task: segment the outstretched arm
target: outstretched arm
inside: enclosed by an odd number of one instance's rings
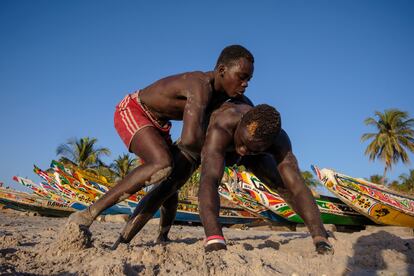
[[[276,162],[278,175],[273,176],[268,173],[263,173],[267,171],[271,172],[271,169],[266,170],[262,170],[263,180],[269,179],[275,187],[297,213],[301,216],[309,230],[314,240],[315,244],[322,240],[326,241],[328,236],[321,219],[319,210],[317,206],[314,198],[310,190],[306,185],[300,171],[297,160],[292,151],[290,140],[287,134],[282,130],[278,138],[269,150],[271,154]],[[278,180],[282,182],[277,183]]]
[[[219,215],[220,203],[218,191],[218,186],[224,172],[225,160],[225,151],[227,147],[232,141],[233,137],[226,129],[216,125],[210,125],[207,134],[205,143],[202,151],[201,172],[201,177],[199,191],[199,199],[200,215],[207,239],[210,237],[218,236],[223,237],[221,226],[218,220]],[[227,247],[222,243],[214,243],[214,240],[212,244],[206,244],[205,250],[208,251],[213,250],[224,249]]]

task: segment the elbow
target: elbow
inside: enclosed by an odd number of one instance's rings
[[[201,139],[195,135],[185,135],[187,136],[183,136],[180,142],[182,148],[192,151],[200,152],[201,150]]]
[[[180,150],[186,157],[186,158],[192,162],[197,162],[200,160],[200,156],[201,146],[197,144],[196,140],[194,139],[181,139],[181,140],[177,145]]]
[[[195,138],[196,137],[189,137],[187,136],[182,138],[180,143],[183,148],[191,149],[192,148],[196,147],[197,142]]]

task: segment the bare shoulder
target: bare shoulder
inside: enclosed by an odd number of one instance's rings
[[[188,78],[204,82],[209,82],[212,80],[212,76],[211,72],[196,71],[193,71],[189,72],[183,73],[183,77],[186,78]]]
[[[209,128],[219,128],[228,130],[233,131],[242,117],[246,112],[252,108],[251,106],[243,103],[239,103],[225,102],[217,109],[212,113],[209,124]]]
[[[168,76],[161,79],[148,86],[144,90],[152,89],[152,90],[161,88],[166,89],[172,88],[174,90],[188,89],[195,86],[210,86],[213,80],[211,72],[194,71],[192,72],[186,72]]]
[[[191,85],[196,86],[204,86],[212,89],[213,77],[212,73],[210,72],[195,71],[191,72],[183,73],[181,76],[182,79],[187,82]]]
[[[183,73],[173,76],[169,83],[170,86],[175,87],[175,91],[177,91],[178,95],[188,97],[194,95],[208,95],[212,93],[213,89],[212,82],[213,84],[213,79],[212,75],[208,72],[196,71],[192,71],[194,72],[189,72]]]
[[[289,153],[291,153],[292,149],[292,147],[290,139],[287,133],[282,128],[279,134],[276,138],[269,150],[271,154],[272,153],[275,158],[277,162],[279,162],[283,161],[288,154]]]

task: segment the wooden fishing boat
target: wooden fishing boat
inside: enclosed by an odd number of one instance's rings
[[[297,223],[304,223],[301,217],[297,214],[292,209],[279,194],[274,191],[261,181],[252,173],[231,168],[226,168],[224,177],[222,182],[226,185],[233,197],[236,198],[241,202],[241,206],[245,206],[246,202],[250,208],[252,202],[259,204],[290,222]],[[339,200],[328,196],[321,196],[315,199],[315,200],[320,211],[322,220],[324,224],[347,225],[362,225],[373,224],[373,222],[363,216]]]
[[[43,216],[62,217],[68,216],[76,210],[67,206],[66,204],[58,203],[54,201],[31,194],[20,192],[10,189],[0,188],[0,204],[2,204],[8,208],[17,210],[22,211],[26,211],[35,212]]]
[[[251,213],[268,220],[279,223],[285,224],[289,224],[290,222],[278,215],[271,211],[266,207],[260,204],[244,191],[242,190],[233,190],[228,181],[222,181],[220,184],[218,189],[220,196],[234,204],[246,210]]]
[[[224,225],[241,224],[247,224],[260,219],[258,216],[254,215],[247,211],[241,208],[237,207],[221,206],[219,213],[219,222]],[[184,200],[180,200],[178,203],[176,216],[175,221],[186,222],[191,222],[202,223],[199,215],[199,207],[198,203]],[[158,211],[155,217],[159,216]]]
[[[78,210],[84,210],[95,201],[95,198],[88,196],[84,196],[84,192],[78,191],[76,186],[72,186],[68,183],[63,183],[59,174],[56,170],[54,174],[48,173],[35,166],[34,172],[37,174],[50,185],[56,188],[60,195],[64,197],[69,198],[72,202],[69,206]],[[121,202],[105,210],[102,214],[126,214],[131,215],[135,207],[123,202]]]
[[[69,205],[72,200],[68,199],[70,198],[65,198],[60,195],[56,189],[47,184],[43,183],[37,184],[31,180],[30,179],[17,176],[13,176],[13,180],[22,185],[32,190],[34,194],[35,194],[41,197],[45,197],[53,201]]]
[[[92,201],[95,201],[106,193],[110,189],[106,186],[114,186],[108,182],[105,177],[101,176],[95,176],[92,174],[78,169],[73,165],[71,167],[73,173],[61,163],[57,161],[52,160],[50,167],[57,173],[58,177],[75,189],[75,193],[77,192],[76,190],[80,190],[85,193],[93,195]],[[136,204],[142,197],[145,193],[142,191],[132,195],[128,198],[124,200],[124,203],[132,205],[133,208]],[[104,179],[104,183],[100,183],[96,182],[100,179]],[[84,177],[85,175],[89,178]]]
[[[414,198],[399,194],[389,189],[382,185],[378,185],[359,178],[355,178],[342,174],[336,172],[330,169],[320,169],[315,166],[311,166],[320,181],[334,194],[341,200],[355,210],[378,224],[414,227]]]
[[[15,181],[31,189],[42,198],[55,202],[64,202],[70,211],[77,210],[83,210],[104,194],[107,190],[106,185],[99,183],[90,184],[91,181],[85,178],[79,179],[76,173],[72,174],[72,171],[66,168],[60,162],[52,161],[51,167],[54,172],[46,172],[35,166],[34,171],[45,181],[37,184],[29,179],[18,177],[14,177]],[[219,221],[223,224],[229,224],[248,223],[260,218],[248,212],[241,208],[224,207],[220,209],[220,216]],[[195,222],[201,222],[198,212],[198,204],[186,201],[180,201],[177,209],[176,221]],[[104,211],[103,214],[124,214],[131,215],[138,204],[140,199],[145,195],[141,192],[136,194]],[[99,177],[93,179],[97,181]],[[32,208],[37,208],[37,206],[32,206]],[[30,208],[26,205],[25,209]]]

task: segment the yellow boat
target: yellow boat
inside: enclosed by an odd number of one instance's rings
[[[345,203],[358,212],[364,215],[376,223],[386,225],[404,226],[414,228],[414,198],[404,195],[399,194],[383,186],[372,183],[362,179],[352,177],[338,173],[330,169],[323,169],[313,166],[313,169],[321,182],[334,194]]]

